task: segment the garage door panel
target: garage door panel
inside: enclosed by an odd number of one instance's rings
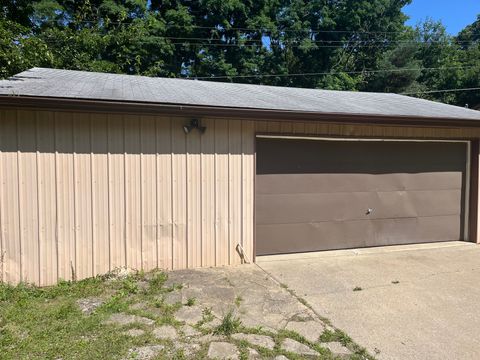
[[[340,174],[350,174],[355,173],[364,174],[367,168],[369,174],[416,173],[454,171],[464,171],[466,145],[462,143],[444,142],[420,142],[374,141],[332,141],[316,140],[260,138],[257,142],[257,155],[258,174],[323,174],[327,173]]]
[[[259,242],[256,251],[257,255],[267,255],[279,253],[289,253],[328,250],[378,246],[379,242],[383,245],[392,245],[446,241],[460,236],[459,229],[460,225],[458,216],[441,216],[439,217],[432,217],[346,221],[330,222],[263,225],[257,225],[257,237],[269,237],[269,243]]]
[[[267,139],[259,139],[257,149],[256,212],[256,242],[257,254],[269,254],[346,248],[440,241],[459,240],[463,238],[465,176],[467,147],[466,143],[369,141],[346,141]]]
[[[269,238],[268,243],[263,241],[257,242],[256,251],[256,255],[267,255],[279,253],[285,253],[304,252],[358,247],[362,247],[366,246],[365,239],[370,236],[374,236],[374,231],[373,224],[369,221],[351,221],[347,222],[335,222],[295,224],[267,225],[257,225],[257,238]],[[358,233],[366,235],[359,238]],[[337,241],[341,238],[342,242]]]
[[[283,194],[336,192],[371,191],[422,190],[433,190],[462,189],[462,171],[450,172],[446,172],[418,173],[368,174],[272,174],[258,175],[259,180],[256,188],[257,194]]]
[[[371,192],[365,192],[305,194],[273,194],[257,196],[257,224],[278,224],[307,222],[353,220],[365,220],[427,216],[460,215],[461,211],[460,204],[461,190],[445,190],[443,191],[419,191]],[[367,215],[367,209],[372,209],[371,213]]]
[[[460,230],[461,226],[459,216],[436,216],[434,217],[404,218],[400,219],[385,219],[372,221],[375,236],[371,238],[367,237],[365,240],[366,246],[375,246],[380,243],[384,245],[389,245],[408,244],[421,242],[425,243],[429,242],[448,241],[452,239],[458,239],[461,235]]]

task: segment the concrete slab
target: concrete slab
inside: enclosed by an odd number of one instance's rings
[[[260,266],[311,304],[317,313],[331,320],[334,326],[344,331],[379,359],[478,359],[480,355],[480,338],[478,334],[480,322],[480,310],[476,303],[480,296],[479,278],[480,274],[480,246],[462,242],[401,246],[302,255],[273,257],[256,259]],[[355,287],[361,291],[353,291]]]

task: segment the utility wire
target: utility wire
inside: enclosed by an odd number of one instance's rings
[[[438,71],[460,69],[465,69],[474,68],[474,66],[460,66],[456,67],[442,67],[420,68],[387,69],[381,70],[370,70],[366,69],[361,71],[344,71],[322,72],[303,73],[283,74],[263,74],[241,75],[233,75],[229,76],[225,75],[199,76],[201,77],[193,76],[190,78],[194,79],[202,80],[209,79],[221,79],[244,78],[269,77],[285,77],[308,76],[333,75],[340,74],[353,74],[376,73],[394,73],[408,71]]]
[[[221,31],[231,31],[235,30],[242,31],[254,31],[267,33],[271,33],[277,30],[280,32],[297,32],[295,33],[304,32],[312,33],[353,34],[381,34],[385,35],[390,34],[409,34],[409,31],[380,31],[336,30],[324,30],[316,28],[284,29],[278,26],[272,27],[259,27],[255,28],[243,27],[231,27],[223,25],[212,26],[184,25],[173,24],[162,24],[168,28],[174,28],[183,29],[187,28],[212,30]],[[69,20],[64,22],[64,24],[87,23],[117,24],[122,25],[132,25],[135,19],[145,19],[144,18],[137,18],[133,18],[131,22],[119,21],[111,21],[100,18],[96,20]],[[38,21],[41,23],[61,23],[62,19],[55,20],[50,20]]]
[[[476,87],[472,88],[468,88],[448,89],[434,90],[428,91],[408,92],[399,93],[402,95],[411,95],[422,94],[439,93],[454,92],[469,91],[473,91],[480,90],[480,87]]]
[[[224,25],[210,26],[188,25],[187,26],[169,23],[163,25],[168,28],[179,28],[183,29],[185,28],[208,29],[220,31],[229,31],[233,30],[246,31],[257,31],[268,32],[270,33],[276,30],[280,32],[312,32],[325,33],[366,34],[407,34],[407,31],[367,31],[345,30],[324,30],[316,28],[284,29],[278,26],[272,27],[258,27],[254,28],[244,27],[232,27]],[[107,24],[113,24],[130,25],[137,19],[145,19],[144,18],[137,18],[132,18],[132,22],[118,21],[111,21],[101,18],[94,20],[68,20],[56,19],[38,21],[40,23],[62,23],[66,24],[85,23],[90,23],[94,24],[98,23]]]
[[[190,46],[230,48],[234,47],[243,48],[259,48],[278,47],[301,48],[309,45],[307,44],[295,45],[291,45],[291,43],[298,44],[301,42],[297,41],[293,42],[289,41],[283,41],[280,43],[272,42],[266,44],[260,41],[256,44],[246,43],[247,44],[223,43],[213,43],[191,42],[183,41],[185,42],[166,42],[165,45],[173,45]],[[345,41],[343,45],[326,45],[322,44],[318,45],[315,41],[312,41],[314,48],[321,48],[343,49],[352,48],[366,48],[385,47],[397,44],[396,42],[375,42],[369,43],[369,41]],[[48,44],[60,44],[66,42],[59,39],[41,39]],[[425,42],[411,42],[411,44],[424,44],[430,46],[432,46],[437,43]],[[206,41],[224,41],[220,39],[206,39]],[[167,37],[156,37],[159,39],[170,39]],[[328,42],[327,40],[322,42]]]

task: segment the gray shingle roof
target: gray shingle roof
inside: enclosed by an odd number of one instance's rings
[[[16,95],[21,96],[36,96],[61,98],[140,102],[162,104],[209,106],[235,108],[350,114],[423,117],[430,118],[454,118],[472,120],[480,120],[480,112],[468,109],[396,94],[355,92],[252,85],[189,80],[185,79],[156,78],[137,76],[39,68],[33,68],[0,82],[0,96]]]

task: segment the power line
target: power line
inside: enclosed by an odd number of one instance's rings
[[[189,42],[185,41],[181,42],[166,42],[165,45],[199,46],[204,47],[217,47],[232,48],[236,47],[241,48],[261,48],[276,47],[301,48],[309,44],[302,44],[298,41],[282,41],[279,43],[275,42],[265,43],[261,40],[243,40],[246,42],[258,42],[256,43],[209,43],[194,41],[196,42]],[[316,44],[319,43],[328,43],[328,41],[312,41],[308,42],[316,48],[345,49],[348,48],[354,49],[361,48],[368,48],[366,49],[385,47],[397,44],[401,42],[385,42],[355,41],[347,41],[343,42],[343,45],[332,45]],[[58,39],[41,39],[48,44],[57,44],[65,42]],[[422,44],[432,46],[436,43],[424,42],[413,42],[406,42],[404,43],[417,44]],[[221,39],[204,39],[207,41],[225,41]],[[162,37],[156,38],[166,40],[175,39],[176,38]]]
[[[410,34],[406,31],[373,31],[341,30],[326,30],[315,28],[283,29],[279,26],[271,27],[259,27],[255,28],[243,27],[233,27],[221,25],[213,26],[203,26],[195,25],[185,26],[171,23],[169,24],[164,24],[165,27],[170,28],[178,28],[185,29],[185,27],[190,28],[211,30],[224,31],[231,31],[235,30],[244,31],[259,31],[267,33],[271,33],[277,30],[280,32],[302,32],[325,33],[354,34]],[[70,20],[65,22],[65,24],[74,23],[100,23],[109,24],[132,25],[132,23],[135,19],[143,19],[141,18],[133,18],[131,22],[117,21],[107,21],[101,18],[96,20]],[[41,23],[58,23],[63,21],[59,19],[57,20],[45,20],[39,22]]]
[[[408,92],[399,93],[402,95],[409,95],[424,94],[437,93],[454,92],[467,91],[471,91],[480,90],[480,87],[476,87],[472,88],[468,88],[448,89],[434,90],[428,91]]]
[[[229,76],[225,75],[215,76],[217,75],[207,76],[203,76],[197,77],[193,76],[190,78],[199,80],[218,79],[247,78],[268,77],[285,77],[308,76],[333,75],[344,74],[353,74],[376,73],[394,73],[408,71],[440,71],[444,70],[465,69],[473,68],[475,66],[459,66],[457,67],[442,67],[420,68],[408,68],[396,69],[370,70],[366,69],[361,71],[344,71],[322,72],[303,73],[283,74],[263,74],[241,75],[233,75]]]

